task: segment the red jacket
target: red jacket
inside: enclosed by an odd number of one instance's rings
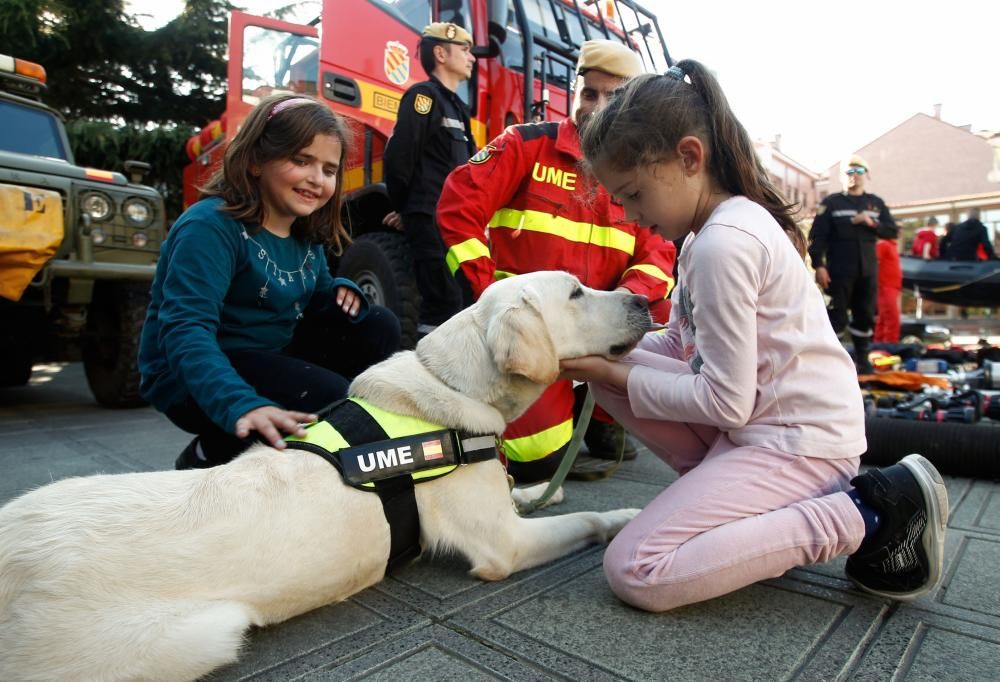
[[[676,251],[672,243],[633,223],[625,222],[623,208],[611,202],[609,194],[580,169],[581,154],[577,129],[572,120],[512,126],[447,177],[437,208],[437,221],[444,242],[450,271],[463,274],[476,298],[498,277],[542,270],[564,270],[577,276],[585,285],[606,291],[621,286],[649,298],[654,318],[665,322],[669,308],[668,297],[674,283],[672,275]]]
[[[899,251],[895,240],[881,239],[876,243],[876,253],[878,265],[878,288],[902,289],[902,278]]]
[[[937,259],[939,256],[938,238],[933,229],[926,228],[917,231],[915,237],[911,252],[913,256],[922,257],[925,245],[930,244],[931,248],[929,255],[931,259]]]

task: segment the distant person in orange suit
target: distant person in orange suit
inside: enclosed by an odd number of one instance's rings
[[[899,252],[896,239],[878,239],[876,246],[876,254],[878,270],[877,313],[873,340],[877,343],[898,343],[900,339],[900,299],[902,284],[902,277]]]
[[[912,256],[919,257],[926,260],[937,259],[939,256],[938,236],[936,232],[939,224],[936,217],[931,217],[927,222],[926,226],[917,231],[915,237],[911,252]]]

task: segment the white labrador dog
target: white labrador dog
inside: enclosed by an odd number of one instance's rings
[[[378,496],[347,486],[335,468],[320,457],[300,450],[279,451],[259,444],[229,464],[215,469],[90,476],[59,481],[28,493],[0,509],[0,680],[191,680],[236,660],[247,628],[268,625],[350,596],[382,580],[390,550],[390,533]],[[558,359],[593,354],[617,357],[634,346],[651,324],[644,299],[630,294],[591,290],[564,273],[543,272],[506,279],[491,286],[478,302],[423,339],[415,351],[400,352],[356,378],[350,392],[384,409],[476,433],[500,433],[558,377]],[[639,511],[628,509],[523,519],[515,513],[502,464],[494,460],[462,466],[448,476],[415,486],[423,551],[457,550],[471,561],[473,576],[495,581],[563,556],[590,543],[607,542]]]

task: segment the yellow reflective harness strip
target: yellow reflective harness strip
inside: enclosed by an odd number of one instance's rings
[[[490,257],[489,249],[484,242],[476,238],[471,238],[450,248],[446,255],[446,261],[451,272],[453,274],[458,270],[462,263],[484,257]]]
[[[674,286],[675,282],[674,278],[667,274],[660,267],[650,264],[637,264],[628,268],[622,273],[623,278],[630,270],[635,270],[651,276],[667,283],[667,289],[664,298],[669,298],[671,292]]]
[[[554,452],[569,442],[572,437],[573,429],[573,421],[570,419],[532,435],[503,440],[504,451],[509,459],[524,462],[538,460]]]
[[[442,426],[412,417],[388,412],[360,398],[349,399],[369,413],[386,433],[389,438],[403,437],[441,430]],[[289,436],[285,440],[309,443],[332,453],[351,446],[329,422],[322,421],[310,426],[305,437]],[[432,479],[454,471],[460,465],[454,464],[411,472],[413,480]],[[374,490],[375,486],[373,482],[359,484],[366,488]]]
[[[547,213],[536,211],[505,208],[496,212],[488,224],[491,229],[527,230],[533,232],[548,234],[574,242],[591,244],[602,247],[614,249],[633,255],[635,247],[635,237],[626,231],[612,227],[574,221]]]

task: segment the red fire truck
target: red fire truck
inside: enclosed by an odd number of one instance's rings
[[[426,78],[416,53],[420,30],[431,21],[448,21],[465,27],[474,38],[477,61],[472,78],[461,85],[460,95],[470,107],[476,144],[479,148],[511,124],[534,120],[558,120],[568,115],[575,64],[581,42],[593,38],[618,40],[638,51],[649,72],[661,72],[672,63],[655,16],[632,0],[324,0],[322,16],[305,25],[233,11],[230,22],[228,80],[225,114],[188,141],[187,150],[191,162],[184,172],[184,197],[186,206],[197,200],[197,189],[221,161],[228,131],[236,131],[252,107],[264,96],[281,92],[313,94],[353,122],[357,133],[345,177],[347,221],[355,241],[340,259],[331,258],[331,269],[357,282],[371,300],[393,309],[401,319],[405,345],[415,342],[417,294],[404,237],[382,226],[381,221],[390,208],[382,177],[382,152],[395,123],[400,98],[407,87]]]

